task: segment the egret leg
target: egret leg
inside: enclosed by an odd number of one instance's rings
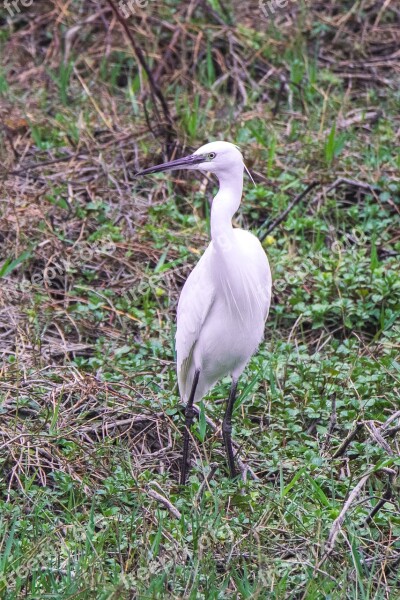
[[[192,424],[194,415],[194,411],[193,406],[195,394],[200,374],[200,370],[196,370],[194,376],[191,390],[189,398],[186,406],[185,413],[185,427],[183,437],[183,453],[181,471],[180,484],[185,486],[188,469],[189,448],[190,438],[190,428]]]
[[[227,403],[226,410],[222,426],[223,439],[225,445],[230,473],[231,478],[234,478],[236,476],[236,472],[231,438],[232,426],[232,417],[233,409],[236,397],[237,385],[238,381],[232,378],[232,383],[229,397]]]

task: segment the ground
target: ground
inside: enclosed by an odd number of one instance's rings
[[[274,2],[166,1],[138,2],[34,0],[29,7],[17,0],[1,7],[0,122],[1,149],[0,226],[0,597],[5,598],[137,599],[151,598],[392,599],[400,597],[399,435],[400,185],[400,6],[393,0]],[[181,156],[216,138],[239,144],[256,184],[246,178],[243,204],[233,223],[258,234],[270,259],[274,281],[273,301],[263,343],[240,381],[233,433],[244,479],[229,480],[219,428],[230,381],[222,380],[201,404],[193,432],[192,470],[186,489],[177,485],[184,417],[177,390],[174,362],[175,311],[180,289],[209,241],[209,205],[216,188],[216,180],[200,174],[177,172],[135,180],[134,172],[168,158]]]

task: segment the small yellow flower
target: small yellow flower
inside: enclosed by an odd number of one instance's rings
[[[267,235],[264,241],[264,245],[269,246],[275,244],[275,240],[276,241],[274,237],[270,235]]]

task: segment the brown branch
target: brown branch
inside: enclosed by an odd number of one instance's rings
[[[282,222],[294,207],[313,189],[317,186],[321,184],[315,181],[308,185],[306,189],[304,190],[297,196],[294,199],[285,210],[281,214],[278,218],[273,221],[267,228],[259,237],[261,242]]]
[[[208,4],[207,0],[201,0],[201,3],[204,9],[205,13],[209,15],[218,25],[223,26],[221,27],[227,26],[227,24],[219,14]]]
[[[160,78],[164,71],[175,50],[175,46],[182,32],[181,26],[177,26],[175,30],[171,40],[163,56],[163,60],[159,64],[155,71],[154,76],[154,81],[157,82]]]
[[[150,489],[148,492],[148,495],[165,506],[174,517],[178,519],[181,519],[181,514],[179,510],[165,497],[154,490]]]
[[[400,433],[400,425],[396,426],[395,426],[387,430],[383,433],[384,437],[392,437],[398,433],[399,431]]]
[[[343,455],[349,445],[353,440],[364,424],[361,422],[357,422],[356,427],[350,432],[342,443],[339,447],[334,453],[332,457],[334,459],[339,457]]]
[[[391,456],[395,455],[394,454],[390,446],[384,439],[381,432],[381,428],[377,428],[373,421],[366,421],[365,424],[370,433],[370,436],[375,440],[378,445],[382,448]]]
[[[397,411],[390,416],[380,428],[381,433],[383,437],[392,437],[397,434],[396,433],[400,431],[400,425],[394,426],[388,429],[388,425],[392,422],[398,419],[400,419],[400,411]]]
[[[339,515],[333,523],[325,547],[325,552],[318,566],[319,568],[321,565],[331,553],[334,547],[338,535],[342,527],[346,515],[352,504],[358,496],[373,471],[371,471],[363,476],[349,495]]]
[[[367,183],[343,177],[339,177],[331,184],[326,188],[328,189],[323,190],[314,197],[310,204],[312,206],[315,204],[321,199],[322,195],[326,195],[325,196],[337,188],[343,185],[351,187],[358,188],[362,190],[366,193],[370,193],[375,194],[380,192],[381,188],[377,186]]]
[[[400,411],[398,411],[390,416],[380,427],[376,427],[373,421],[359,421],[351,432],[347,436],[340,446],[336,450],[332,456],[333,459],[338,458],[343,455],[346,450],[357,434],[363,426],[366,426],[370,435],[369,439],[373,439],[381,447],[391,456],[394,454],[388,443],[383,439],[386,437],[392,437],[400,430],[400,426],[395,426],[388,429],[389,424],[400,417]]]
[[[365,520],[365,524],[369,524],[373,518],[379,511],[384,505],[384,504],[392,498],[393,493],[393,489],[392,485],[395,477],[395,472],[389,474],[389,478],[382,497],[368,515]]]
[[[171,141],[171,133],[174,132],[174,127],[168,105],[159,87],[154,79],[152,72],[140,47],[136,42],[132,33],[127,23],[118,10],[113,0],[106,0],[114,12],[117,19],[123,28],[130,42],[139,62],[143,68],[148,78],[152,96],[158,98],[162,108],[163,113],[169,127],[167,133],[167,150],[169,153],[169,148]],[[156,101],[155,103],[155,107],[157,111]]]
[[[43,167],[48,166],[62,162],[67,162],[67,161],[79,158],[79,155],[72,155],[65,157],[61,157],[57,159],[48,160],[43,162],[35,163],[21,168],[21,169],[14,171],[8,171],[7,174],[17,176],[30,170]]]
[[[205,490],[209,485],[210,482],[214,476],[216,471],[218,467],[218,463],[211,463],[210,466],[210,470],[206,477],[204,479],[201,485],[197,494],[197,502],[199,502],[202,497]]]
[[[358,181],[343,177],[339,177],[325,192],[328,193],[338,186],[343,185],[347,185],[351,187],[356,187],[371,192],[380,192],[381,190],[380,186],[375,186],[368,183]]]

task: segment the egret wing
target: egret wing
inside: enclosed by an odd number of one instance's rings
[[[177,313],[176,349],[177,357],[177,368],[179,388],[182,396],[185,397],[187,393],[187,384],[188,376],[193,365],[193,351],[200,334],[202,327],[213,304],[215,297],[215,287],[212,278],[210,264],[211,255],[213,251],[211,243],[188,278],[182,290],[178,304]]]

